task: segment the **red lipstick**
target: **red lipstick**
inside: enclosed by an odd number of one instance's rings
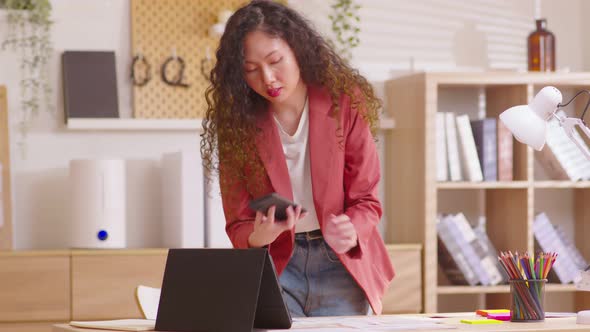
[[[266,90],[269,96],[274,97],[278,97],[280,95],[281,91],[282,88],[271,88]]]

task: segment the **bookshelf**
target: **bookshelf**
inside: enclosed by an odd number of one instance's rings
[[[509,307],[508,286],[454,286],[447,281],[438,265],[436,223],[436,213],[456,213],[472,207],[474,201],[479,204],[479,214],[486,218],[486,232],[498,250],[534,251],[534,240],[532,227],[535,214],[544,210],[547,196],[551,199],[566,197],[566,204],[554,204],[551,208],[565,215],[563,220],[551,220],[557,223],[564,222],[574,238],[577,247],[586,259],[590,259],[590,241],[586,240],[584,234],[590,234],[590,181],[555,181],[546,177],[535,161],[535,151],[517,142],[513,141],[513,181],[489,182],[436,182],[436,112],[443,111],[470,115],[471,120],[483,117],[496,117],[510,106],[528,103],[543,86],[552,85],[561,90],[566,100],[577,91],[590,88],[590,73],[531,73],[501,72],[473,73],[418,73],[396,78],[386,82],[386,94],[389,116],[396,119],[396,129],[385,133],[386,153],[385,168],[387,173],[385,210],[388,220],[385,237],[387,243],[419,243],[423,245],[423,307],[425,312],[458,311],[470,311],[475,307]],[[547,310],[573,311],[590,308],[590,292],[578,292],[572,284],[550,284],[547,288],[547,301],[556,300]],[[566,108],[569,113],[581,112],[587,100],[579,97],[577,103]],[[465,103],[462,99],[470,99],[472,103]],[[464,110],[471,107],[479,110]]]

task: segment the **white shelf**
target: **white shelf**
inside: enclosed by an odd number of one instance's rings
[[[201,119],[146,119],[124,118],[79,118],[77,119],[68,119],[66,126],[68,130],[74,130],[85,131],[89,130],[112,131],[130,131],[153,130],[177,130],[202,131]],[[388,118],[381,119],[380,128],[382,130],[394,129],[395,125],[394,119]]]
[[[484,286],[440,286],[440,284],[437,288],[437,293],[440,294],[450,295],[461,294],[471,294],[504,293],[509,293],[510,289],[508,285]],[[547,283],[546,286],[546,292],[576,292],[577,290],[574,284],[569,284]]]
[[[201,119],[133,119],[115,118],[111,119],[93,118],[86,118],[84,119],[69,119],[66,126],[70,130],[126,130],[132,131],[149,130],[187,130],[198,131],[202,130]]]
[[[590,188],[590,181],[538,181],[534,183],[534,187],[538,189],[555,189],[564,188],[568,189],[575,188]]]
[[[440,189],[525,189],[529,187],[529,182],[525,181],[493,181],[471,182],[462,181],[454,182],[449,182],[437,182],[437,188]]]

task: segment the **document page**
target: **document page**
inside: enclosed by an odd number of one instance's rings
[[[349,331],[364,331],[369,332],[376,331],[399,331],[445,329],[456,329],[453,326],[441,324],[441,320],[427,317],[407,316],[394,315],[396,316],[383,315],[385,316],[364,316],[342,317],[314,317],[294,318],[291,330],[295,332],[305,332],[320,331],[324,332]],[[276,331],[274,330],[264,330],[258,329],[255,331]]]
[[[154,330],[155,326],[155,320],[141,319],[121,319],[117,320],[89,321],[71,321],[69,324],[72,326],[85,328],[104,329],[108,330],[131,331],[149,331]]]

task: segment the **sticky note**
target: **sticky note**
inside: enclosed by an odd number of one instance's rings
[[[504,321],[508,321],[511,319],[511,315],[509,311],[508,313],[488,313],[487,318],[490,319],[494,319]]]
[[[461,323],[470,324],[499,324],[503,323],[502,321],[494,319],[461,319]]]
[[[488,313],[510,313],[510,310],[506,309],[478,309],[480,310],[476,310],[476,314],[482,316],[487,317]]]

